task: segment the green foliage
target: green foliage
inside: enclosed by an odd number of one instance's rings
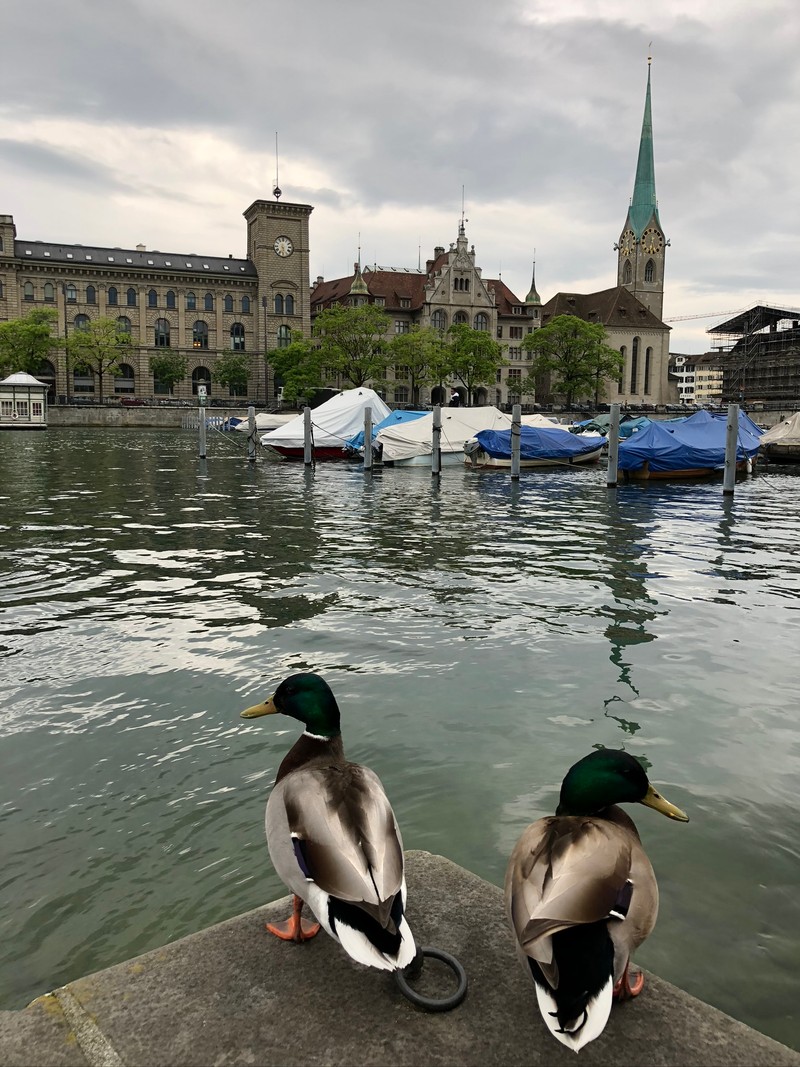
[[[502,346],[492,339],[488,332],[475,330],[464,324],[458,324],[450,327],[448,331],[448,343],[443,352],[443,377],[455,377],[465,386],[468,397],[468,404],[471,404],[475,388],[479,386],[490,386],[495,382],[497,370],[504,365],[502,354]]]
[[[322,378],[322,363],[318,348],[303,336],[301,332],[295,331],[290,345],[269,352],[269,362],[272,368],[275,380],[280,382],[284,391],[284,400],[291,404],[301,398],[309,399],[325,384]]]
[[[625,361],[622,354],[606,344],[606,331],[602,324],[588,322],[575,316],[561,315],[545,326],[526,336],[522,346],[533,354],[532,376],[547,373],[552,375],[552,391],[563,395],[567,406],[580,399],[593,397],[596,403],[605,393],[605,379],[618,377]]]
[[[99,398],[103,399],[103,379],[106,374],[118,374],[119,364],[127,354],[131,345],[131,336],[121,329],[116,319],[102,317],[88,322],[85,327],[73,330],[67,339],[66,349],[69,362],[73,370],[90,370],[97,375],[99,386]]]
[[[405,369],[402,378],[376,383],[386,387],[392,387],[401,382],[410,384],[412,404],[419,404],[421,387],[435,385],[443,376],[443,356],[444,346],[439,332],[431,328],[422,329],[414,326],[409,333],[395,335],[386,346],[386,364]]]
[[[363,386],[367,381],[384,378],[386,366],[386,344],[384,336],[389,326],[389,317],[377,306],[368,304],[352,307],[336,304],[317,315],[314,325],[313,333],[319,352],[320,366],[334,370],[341,380],[355,387]]]
[[[12,320],[0,324],[0,371],[4,376],[9,373],[24,372],[35,375],[41,362],[58,346],[58,339],[51,334],[52,327],[57,320],[57,312],[50,308],[33,310],[26,317]]]
[[[227,387],[239,395],[246,394],[249,376],[249,359],[246,354],[238,351],[229,350],[222,353],[217,357],[212,373],[213,380]]]
[[[149,358],[149,367],[155,381],[166,384],[171,394],[176,383],[182,380],[186,377],[188,367],[187,358],[178,352],[166,348]]]

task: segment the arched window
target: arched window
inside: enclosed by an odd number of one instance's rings
[[[135,391],[135,376],[133,367],[126,363],[123,363],[118,365],[114,380],[114,392],[118,395],[132,395]]]
[[[65,294],[67,303],[73,303],[77,302],[77,290],[74,284],[70,284],[66,286]],[[26,297],[27,300],[27,294]]]
[[[166,295],[166,308],[175,310],[176,306],[176,296],[175,291],[169,290]]]
[[[284,299],[282,294],[275,294],[274,299],[274,313],[277,315],[284,315]]]
[[[214,298],[212,292],[207,292],[204,297],[204,310],[209,311],[214,311]]]
[[[644,394],[650,394],[650,380],[652,360],[653,351],[652,347],[647,347],[645,354],[644,376],[643,391]]]
[[[45,302],[54,302],[55,298],[55,291],[53,283],[47,281],[44,286],[44,298]]]
[[[206,322],[202,320],[197,320],[193,326],[193,347],[197,349],[207,349],[209,344],[208,331],[208,327]]]
[[[242,313],[249,314],[251,310],[251,302],[249,296],[243,296],[241,302],[241,309]]]
[[[107,301],[108,305],[112,306],[116,306],[118,303],[118,292],[116,287],[111,286],[107,291]]]
[[[121,316],[116,319],[117,325],[117,332],[131,335],[131,320],[126,316]]]
[[[624,367],[627,356],[627,347],[623,345],[620,349],[620,353],[622,357],[622,366],[617,384],[617,389],[618,393],[624,393]]]
[[[126,297],[127,306],[132,307],[137,305],[137,291],[132,287],[128,287]]]
[[[211,396],[211,378],[209,370],[205,367],[200,366],[194,369],[192,373],[192,391],[193,395],[197,395],[199,385],[205,385],[207,396]]]
[[[232,324],[230,329],[231,347],[232,351],[245,351],[245,332],[244,327],[241,323],[237,322]]]
[[[463,324],[467,324],[468,318],[466,312],[462,311],[457,311],[453,317],[453,325]]]
[[[630,378],[630,391],[631,395],[636,395],[638,390],[638,365],[639,347],[640,339],[637,337],[633,337],[632,342]]]
[[[94,286],[90,284],[86,288],[86,303],[93,305],[97,303],[96,294],[96,290]]]
[[[156,290],[151,288],[148,292],[148,306],[153,308],[158,306],[158,299]]]
[[[154,343],[156,347],[171,347],[170,336],[170,324],[168,320],[164,318],[160,318],[156,320],[154,330]]]
[[[474,321],[474,330],[487,332],[489,328],[489,320],[487,315],[481,312],[476,315]]]
[[[30,302],[34,301],[34,288],[31,282],[24,283],[23,292],[24,300]]]
[[[623,270],[623,284],[630,284],[633,278],[632,267],[630,261],[626,260]]]
[[[90,319],[84,314],[75,315],[74,324],[74,329],[78,331],[84,331],[88,329]]]
[[[294,299],[293,295],[289,294],[285,296],[285,313],[287,316],[294,315]]]
[[[223,307],[225,312],[233,312],[234,306],[233,298],[230,294],[226,294],[223,299]]]
[[[196,310],[196,295],[192,292],[188,292],[186,295],[186,310]]]
[[[438,308],[433,314],[431,318],[431,324],[433,328],[440,331],[444,331],[447,327],[447,317],[445,312]]]
[[[287,347],[291,342],[291,331],[289,326],[285,325],[281,325],[278,329],[277,334],[277,348],[283,348]]]
[[[647,262],[645,267],[644,278],[645,282],[655,282],[655,265],[652,259]]]

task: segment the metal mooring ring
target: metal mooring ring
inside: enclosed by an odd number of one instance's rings
[[[429,946],[418,948],[416,958],[403,970],[394,971],[394,978],[402,994],[415,1005],[428,1012],[447,1012],[461,1004],[467,993],[468,981],[465,969],[455,957],[445,951]],[[427,997],[414,990],[408,983],[408,978],[417,978],[423,969],[424,957],[436,959],[443,963],[451,970],[458,980],[457,989],[450,995],[441,999]]]

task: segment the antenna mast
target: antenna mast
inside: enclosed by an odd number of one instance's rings
[[[275,139],[275,146],[276,168],[275,184],[273,190],[273,194],[278,201],[283,193],[279,186],[279,167],[278,144],[278,134],[276,130]]]

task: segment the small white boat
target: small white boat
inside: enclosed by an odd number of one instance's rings
[[[491,406],[470,408],[442,408],[440,448],[442,466],[461,466],[463,462],[463,448],[466,441],[472,439],[480,430],[511,428],[511,417]],[[431,462],[433,431],[433,412],[411,422],[386,427],[377,434],[375,440],[381,451],[383,462],[392,464],[397,467],[424,466],[430,468]]]
[[[800,463],[800,411],[765,432],[760,440],[760,452],[768,462],[785,463]]]

